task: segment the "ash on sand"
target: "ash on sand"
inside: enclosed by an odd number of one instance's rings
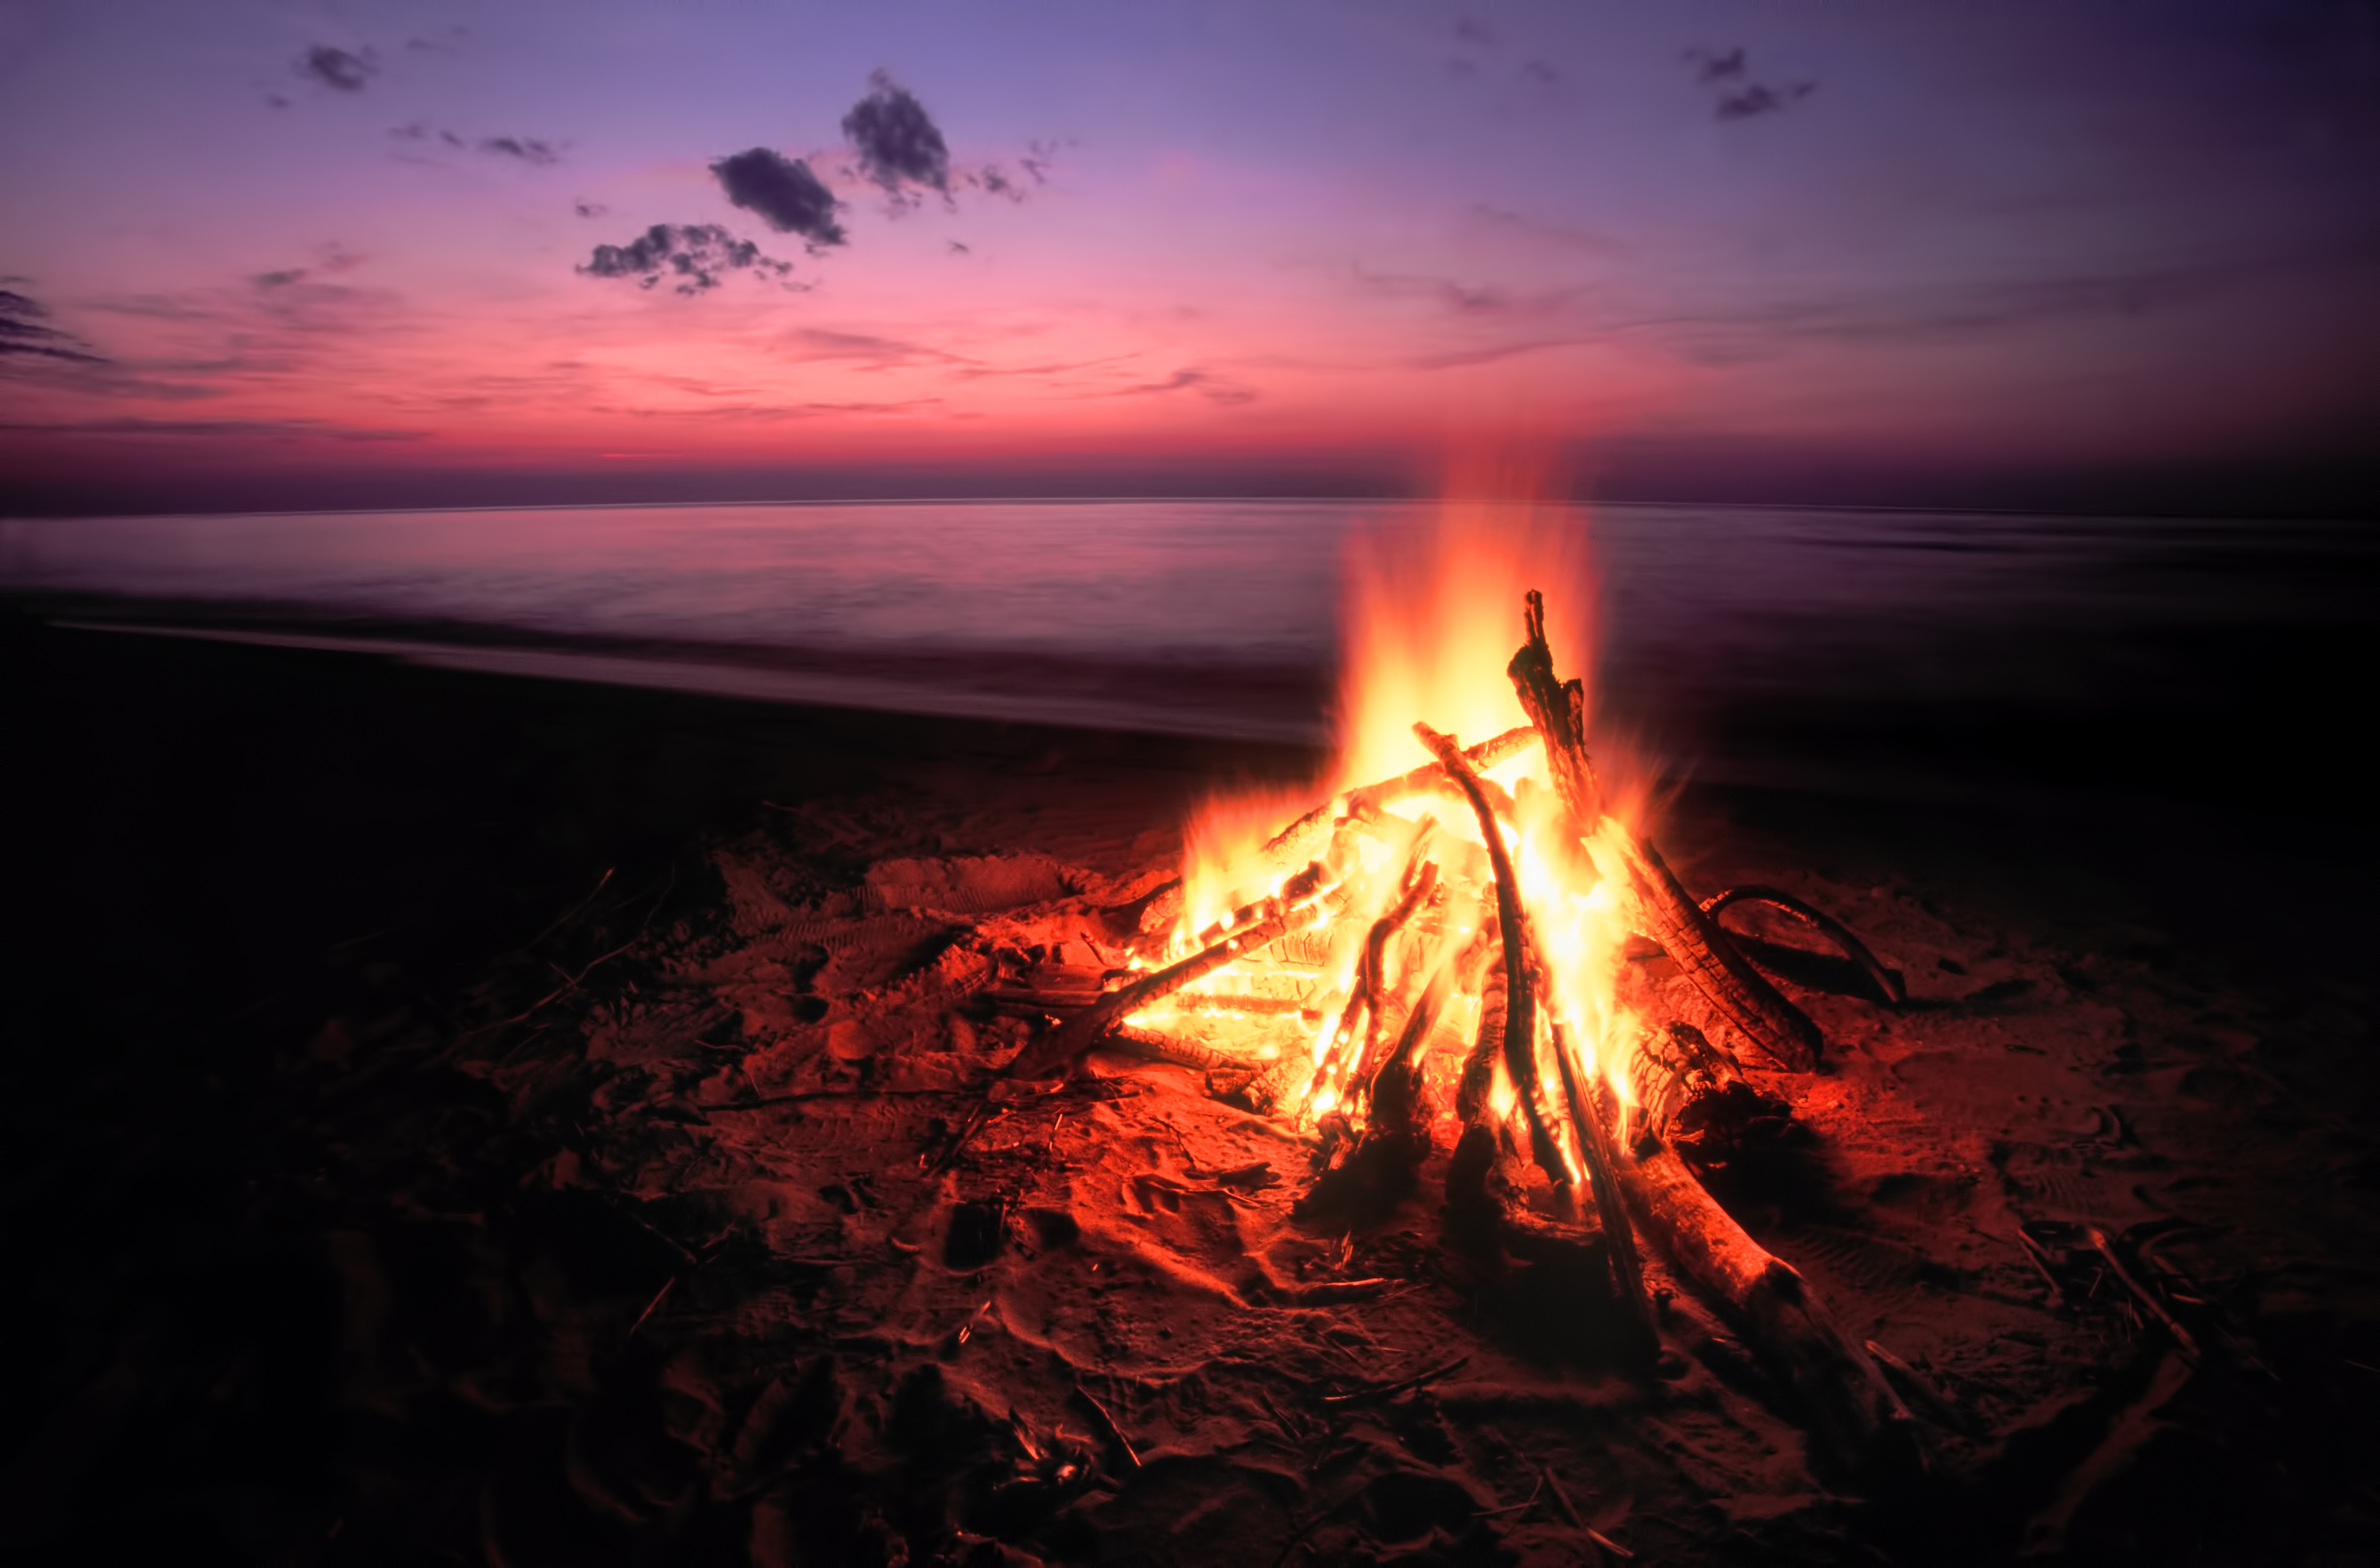
[[[248,1197],[109,1270],[66,1244],[30,1294],[55,1343],[17,1339],[18,1406],[3,1519],[16,1561],[78,1561],[127,1539],[205,1558],[305,1562],[2366,1562],[2380,1546],[2372,1127],[2333,1055],[2359,1043],[2314,1002],[2291,1012],[2176,969],[2135,926],[2026,913],[1899,869],[1837,826],[1690,794],[1661,834],[1690,888],[1775,884],[1845,918],[1909,983],[1899,1010],[1815,956],[1767,955],[1830,1041],[1818,1076],[1779,1081],[1802,1130],[1711,1179],[1756,1237],[1807,1273],[1846,1328],[1913,1369],[1935,1478],[1911,1495],[1854,1498],[1814,1479],[1795,1415],[1728,1332],[1682,1290],[1668,1309],[1661,1375],[1633,1378],[1611,1362],[1593,1281],[1448,1245],[1440,1149],[1387,1216],[1300,1215],[1309,1150],[1213,1098],[1193,1072],[1099,1055],[1062,1090],[983,1087],[1032,1028],[985,997],[1030,966],[1109,967],[1172,859],[1181,810],[1228,756],[1181,745],[890,720],[803,720],[640,697],[650,729],[568,754],[572,766],[619,765],[656,735],[807,724],[799,768],[749,772],[686,816],[683,845],[552,899],[501,959],[453,964],[412,999],[265,1020],[290,1032],[251,1083],[271,1124],[185,1173]],[[550,718],[552,690],[411,671],[371,680]],[[2093,1250],[2089,1226],[2113,1237],[2195,1335],[2189,1358]],[[76,1152],[27,1133],[49,1163],[11,1188],[12,1215],[73,1188]],[[104,1081],[56,1091],[89,1116]],[[176,1248],[265,1263],[210,1269]],[[176,1281],[132,1304],[126,1281]]]

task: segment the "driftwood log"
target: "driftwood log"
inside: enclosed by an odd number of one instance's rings
[[[1716,921],[1728,909],[1742,903],[1757,903],[1777,909],[1826,937],[1843,956],[1865,972],[1882,998],[1896,1007],[1907,1002],[1903,976],[1883,964],[1855,934],[1835,918],[1787,891],[1761,885],[1748,885],[1730,888],[1703,901],[1702,909]]]
[[[1745,1080],[1733,1060],[1689,1023],[1674,1021],[1641,1033],[1625,1066],[1634,1103],[1631,1124],[1641,1133],[1660,1139],[1697,1168],[1722,1166],[1750,1147],[1773,1140],[1790,1127],[1791,1108],[1784,1101]]]
[[[1633,1213],[1677,1268],[1742,1335],[1762,1364],[1789,1389],[1801,1406],[1825,1459],[1842,1473],[1864,1480],[1887,1483],[1907,1479],[1924,1468],[1912,1416],[1868,1354],[1841,1332],[1797,1271],[1760,1248],[1712,1198],[1672,1150],[1652,1140],[1620,1163],[1620,1180]]]

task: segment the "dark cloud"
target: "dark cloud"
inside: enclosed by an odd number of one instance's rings
[[[562,161],[563,148],[541,139],[506,135],[482,138],[475,144],[455,131],[419,120],[394,128],[388,133],[393,139],[418,144],[437,143],[455,151],[474,151],[489,156],[514,159],[532,166],[548,167]]]
[[[379,67],[370,49],[356,53],[333,46],[317,44],[303,52],[294,66],[298,75],[333,90],[349,93],[361,91]]]
[[[950,254],[964,256],[971,254],[971,247],[963,242],[954,239],[947,242]]]
[[[549,166],[560,161],[561,152],[550,143],[538,139],[501,136],[483,139],[479,144],[479,151],[488,154],[513,158],[534,166]]]
[[[870,75],[872,91],[846,114],[841,126],[868,176],[886,190],[897,190],[905,184],[914,184],[947,192],[950,175],[949,151],[943,137],[917,98],[880,70]]]
[[[309,276],[305,269],[286,269],[268,271],[254,275],[252,281],[260,289],[284,288],[302,282]]]
[[[1696,48],[1687,51],[1686,57],[1696,68],[1698,79],[1706,85],[1742,78],[1746,68],[1746,52],[1739,47],[1722,51]]]
[[[577,270],[587,275],[609,279],[635,278],[643,289],[670,280],[679,295],[693,296],[715,287],[724,272],[749,269],[782,278],[791,271],[791,264],[767,256],[751,241],[740,240],[720,225],[654,225],[625,246],[599,245],[589,262]]]
[[[844,244],[844,233],[832,217],[838,204],[832,195],[804,161],[789,160],[771,149],[754,148],[711,163],[710,170],[734,205],[756,212],[779,232],[799,234],[814,247]]]
[[[1721,121],[1748,119],[1779,112],[1813,93],[1815,84],[1807,81],[1778,85],[1756,81],[1750,77],[1747,52],[1739,46],[1721,51],[1700,48],[1687,50],[1685,57],[1694,67],[1698,83],[1715,91],[1714,113]]]
[[[415,121],[392,129],[389,134],[393,139],[419,143],[435,140],[454,149],[462,150],[467,146],[464,139],[453,131],[434,127],[423,121]]]
[[[0,286],[0,359],[19,356],[43,358],[72,363],[95,365],[106,362],[75,336],[43,324],[51,312],[37,301],[11,289]]]
[[[1520,68],[1520,74],[1526,78],[1547,87],[1559,85],[1561,78],[1556,67],[1541,60],[1533,59],[1524,63]]]
[[[1488,24],[1475,18],[1466,17],[1458,19],[1455,28],[1455,37],[1465,42],[1481,45],[1492,44],[1495,41],[1495,33]]]
[[[608,205],[581,199],[574,200],[573,209],[577,215],[582,218],[592,219],[607,215],[610,211]]]
[[[1810,94],[1815,89],[1815,83],[1802,82],[1788,85],[1780,89],[1756,83],[1720,98],[1716,107],[1717,116],[1723,120],[1744,119],[1779,112]]]

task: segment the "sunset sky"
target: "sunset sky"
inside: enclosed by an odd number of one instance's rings
[[[1549,3],[849,4],[0,0],[0,508],[23,511],[889,493],[1394,488],[1468,442],[1525,440],[1626,494],[1941,501],[2044,494],[2167,499],[2207,473],[2355,481],[2380,414],[2380,4],[2288,4]]]

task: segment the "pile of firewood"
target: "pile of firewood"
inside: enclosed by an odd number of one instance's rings
[[[1783,1125],[1789,1107],[1744,1075],[1745,1055],[1766,1075],[1812,1071],[1825,1048],[1819,1031],[1750,960],[1718,917],[1736,902],[1769,904],[1828,938],[1897,1001],[1899,983],[1850,932],[1823,913],[1774,888],[1737,888],[1698,904],[1648,841],[1606,812],[1602,786],[1585,745],[1583,685],[1557,678],[1539,595],[1531,592],[1509,675],[1531,724],[1470,747],[1421,723],[1414,730],[1435,760],[1400,778],[1342,793],[1285,827],[1257,852],[1257,870],[1274,889],[1184,940],[1179,884],[1151,899],[1142,922],[1154,966],[1040,997],[1053,1026],[1008,1067],[1011,1078],[1056,1077],[1096,1047],[1170,1060],[1207,1071],[1215,1090],[1318,1140],[1319,1186],[1382,1165],[1417,1165],[1449,1099],[1462,1128],[1447,1179],[1450,1218],[1470,1217],[1517,1258],[1562,1249],[1600,1260],[1638,1361],[1658,1356],[1657,1316],[1641,1272],[1639,1234],[1730,1322],[1796,1397],[1829,1458],[1853,1474],[1902,1470],[1917,1463],[1913,1422],[1867,1352],[1836,1325],[1799,1272],[1758,1246],[1706,1192],[1697,1175]],[[1535,801],[1537,816],[1558,811],[1557,852],[1576,857],[1585,880],[1611,883],[1637,957],[1671,959],[1699,1004],[1700,1023],[1672,1017],[1639,1026],[1622,1052],[1625,1096],[1563,1041],[1555,957],[1533,927],[1511,850],[1524,804],[1482,774],[1536,744],[1558,802]],[[1298,981],[1321,964],[1318,928],[1349,912],[1372,916],[1342,987]],[[1389,809],[1427,795],[1476,821],[1476,840]],[[1640,984],[1635,1019],[1657,1000]]]

